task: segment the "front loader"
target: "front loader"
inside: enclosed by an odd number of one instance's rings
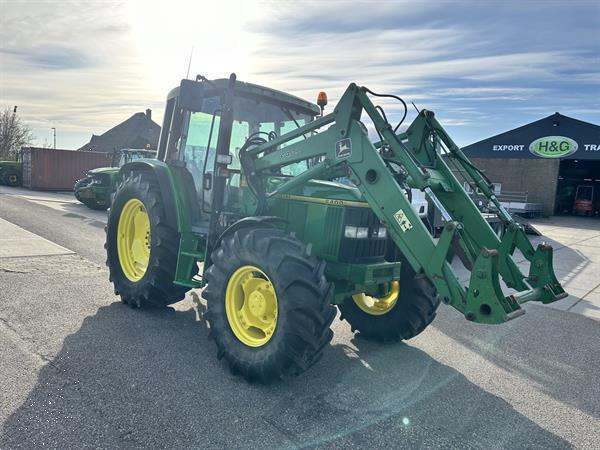
[[[121,180],[108,218],[106,247],[111,280],[122,301],[133,307],[161,307],[180,301],[189,289],[201,287],[208,306],[205,315],[220,358],[224,356],[232,372],[251,380],[270,380],[300,373],[316,362],[333,335],[330,329],[336,306],[355,332],[380,342],[414,338],[432,322],[441,301],[455,308],[471,321],[498,325],[524,314],[521,304],[528,301],[552,302],[567,296],[552,271],[552,248],[544,243],[533,248],[523,229],[498,202],[490,183],[453,142],[430,110],[422,110],[404,133],[389,123],[383,109],[373,103],[372,98],[397,96],[379,94],[351,83],[330,115],[323,115],[322,108],[286,93],[239,81],[232,75],[228,80],[186,79],[168,95],[157,160],[139,160],[121,167]],[[409,202],[411,188],[425,192],[447,221],[439,239],[434,239]],[[499,239],[462,187],[453,172],[457,172],[487,197],[507,231]],[[461,285],[450,262],[457,258],[471,273],[468,286]],[[511,256],[518,249],[530,264],[525,275]],[[380,140],[372,143],[361,119],[370,120]]]

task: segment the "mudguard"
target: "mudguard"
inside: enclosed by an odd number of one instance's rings
[[[175,183],[172,175],[171,170],[167,164],[161,161],[153,159],[140,159],[126,164],[121,167],[119,171],[119,176],[124,178],[129,172],[138,171],[143,171],[152,172],[155,176],[159,186],[168,224],[173,228],[181,231],[183,225],[180,216],[181,208],[180,201],[175,194],[176,190]]]

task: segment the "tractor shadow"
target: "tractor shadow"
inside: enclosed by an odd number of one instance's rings
[[[600,418],[600,403],[597,387],[600,383],[600,375],[596,365],[600,358],[600,349],[589,342],[600,342],[600,327],[598,321],[569,311],[588,293],[598,287],[600,268],[600,247],[588,244],[588,239],[597,239],[600,235],[600,222],[596,219],[586,219],[569,217],[558,217],[551,219],[540,219],[535,223],[545,225],[550,236],[530,236],[533,246],[543,242],[553,246],[555,274],[569,296],[549,305],[533,302],[523,305],[526,315],[498,326],[481,325],[466,321],[457,311],[442,305],[432,326],[439,331],[480,356],[509,372],[527,378],[548,396],[560,402],[569,404],[595,418]],[[461,282],[466,286],[471,274],[454,261],[453,266]],[[529,264],[518,250],[514,259],[525,275],[529,272]]]
[[[311,446],[408,447],[436,447],[461,448],[466,445],[489,448],[530,446],[547,448],[568,447],[569,443],[535,424],[505,401],[474,384],[457,371],[437,361],[411,345],[376,345],[357,338],[347,339],[348,331],[336,320],[336,336],[318,364],[301,376],[267,386],[248,383],[229,374],[223,361],[218,361],[214,344],[207,339],[208,330],[197,307],[188,299],[178,309],[134,311],[119,303],[100,307],[95,314],[86,318],[77,332],[66,337],[59,352],[39,373],[37,383],[22,404],[4,423],[0,439],[0,448],[30,447],[131,447],[278,448]]]

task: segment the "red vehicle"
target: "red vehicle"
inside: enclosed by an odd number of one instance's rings
[[[577,188],[573,205],[573,215],[581,215],[592,216],[594,212],[593,204],[594,194],[594,186],[590,185],[578,185]]]

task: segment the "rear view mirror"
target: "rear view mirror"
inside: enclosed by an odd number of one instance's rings
[[[204,93],[204,87],[202,83],[191,80],[183,79],[180,84],[179,99],[179,107],[186,110],[194,112],[200,111],[202,104],[202,100]]]

